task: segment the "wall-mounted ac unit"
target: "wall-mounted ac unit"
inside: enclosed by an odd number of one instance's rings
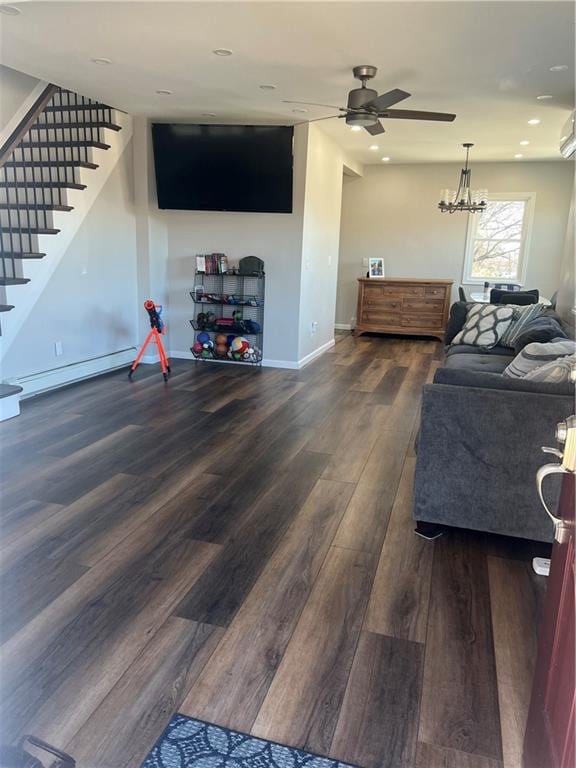
[[[560,153],[566,159],[571,158],[576,154],[576,127],[575,123],[576,119],[576,113],[574,111],[562,129],[560,143]]]

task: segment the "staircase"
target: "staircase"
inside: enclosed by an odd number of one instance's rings
[[[0,150],[0,313],[12,311],[29,281],[33,264],[50,256],[47,242],[52,238],[58,238],[65,221],[62,216],[74,211],[73,197],[87,188],[86,174],[99,168],[98,154],[111,148],[109,137],[122,129],[122,114],[110,107],[56,86],[49,86]]]

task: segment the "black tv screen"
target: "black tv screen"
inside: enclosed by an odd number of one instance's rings
[[[158,206],[162,209],[286,213],[292,213],[293,161],[293,128],[284,126],[201,125],[155,123],[152,127]]]

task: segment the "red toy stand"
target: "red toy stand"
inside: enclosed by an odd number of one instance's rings
[[[157,305],[151,300],[145,300],[144,306],[149,315],[151,328],[129,372],[128,377],[131,381],[134,372],[138,366],[149,344],[153,342],[156,344],[159,356],[162,373],[165,382],[168,380],[168,376],[171,372],[169,361],[162,342],[161,334],[165,334],[166,327],[161,318],[162,309],[162,305]]]

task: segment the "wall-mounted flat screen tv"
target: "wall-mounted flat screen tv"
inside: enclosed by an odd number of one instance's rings
[[[293,127],[283,126],[202,125],[155,123],[152,127],[158,205],[160,209],[284,213],[292,213],[293,167]]]

